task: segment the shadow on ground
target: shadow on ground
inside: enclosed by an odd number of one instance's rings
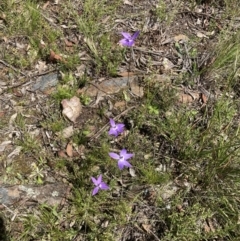
[[[3,218],[0,216],[0,241],[7,241],[6,228],[5,227]]]

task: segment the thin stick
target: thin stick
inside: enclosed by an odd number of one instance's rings
[[[162,54],[164,54],[163,50],[162,52],[152,51],[137,47],[133,47],[135,48],[133,49],[141,52],[145,53],[149,54],[147,53],[154,55],[161,56],[165,56]]]
[[[0,60],[0,64],[1,63],[7,67],[10,68],[16,72],[18,72],[25,76],[28,76],[26,74],[20,71],[14,67],[3,60]]]

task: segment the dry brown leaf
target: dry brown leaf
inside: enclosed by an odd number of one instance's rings
[[[59,157],[66,158],[67,156],[65,152],[63,150],[59,150],[57,153]]]
[[[67,155],[70,157],[74,156],[73,155],[73,147],[71,142],[69,143],[68,144],[66,150]]]
[[[70,41],[69,42],[66,38],[64,41],[65,43],[65,47],[66,51],[70,52],[70,53],[74,51],[74,48],[73,47],[74,43]]]
[[[152,232],[151,231],[151,225],[143,224],[142,225],[143,229],[148,233]]]
[[[206,104],[208,100],[208,97],[202,93],[201,96],[203,103]]]
[[[73,43],[72,42],[67,40],[66,38],[64,41],[66,46],[68,47],[72,47],[73,45]]]
[[[175,42],[177,42],[181,40],[184,40],[186,43],[189,39],[186,35],[180,34],[174,37],[173,38]]]
[[[182,93],[179,97],[179,101],[182,103],[188,103],[193,102],[193,99],[190,95]]]
[[[75,96],[70,99],[71,100],[66,99],[62,100],[61,104],[62,104],[63,109],[62,114],[67,117],[70,121],[75,122],[76,122],[76,120],[79,116],[82,110],[82,106],[78,97]]]
[[[199,93],[195,92],[190,92],[192,93],[188,94],[181,92],[178,97],[180,103],[190,103],[198,99],[199,99]]]
[[[50,61],[55,62],[60,61],[61,62],[65,62],[61,56],[57,54],[52,50],[50,50],[50,54],[49,59]]]

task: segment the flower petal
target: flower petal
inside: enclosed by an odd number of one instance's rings
[[[105,190],[109,189],[109,187],[105,182],[101,182],[100,187],[101,189]]]
[[[131,39],[131,34],[127,32],[121,32],[122,36],[127,39]]]
[[[121,171],[124,167],[124,165],[122,161],[118,161],[118,166]]]
[[[133,34],[132,39],[133,41],[139,36],[140,32],[141,31],[137,31]]]
[[[117,124],[116,127],[118,132],[121,133],[125,130],[124,129],[125,125],[120,123],[121,124]]]
[[[116,125],[114,120],[111,118],[110,119],[110,124],[112,127],[116,127],[114,126]]]
[[[125,148],[120,151],[120,156],[123,156],[127,154],[127,150]]]
[[[102,180],[102,174],[100,174],[97,180],[98,185],[101,184]]]
[[[126,160],[134,156],[135,155],[131,153],[127,153],[127,150],[126,149],[122,149],[120,152],[120,156],[121,156]]]
[[[130,153],[123,155],[124,159],[127,160],[134,156],[134,154]]]
[[[96,179],[93,177],[91,177],[91,179],[95,186],[97,186],[99,184],[97,179]]]
[[[125,160],[121,162],[123,163],[122,164],[125,166],[130,168],[131,167],[133,166],[127,161]]]
[[[118,154],[111,152],[110,151],[109,156],[112,157],[114,159],[119,160],[120,156]]]
[[[110,135],[115,135],[113,136],[117,137],[119,133],[118,132],[116,129],[111,128],[108,133]]]
[[[127,39],[123,39],[118,42],[123,46],[129,46],[129,41]]]
[[[129,42],[128,47],[132,47],[134,44],[134,42]]]
[[[99,189],[99,187],[95,187],[92,192],[92,196],[96,195],[98,193]]]
[[[118,128],[124,128],[125,126],[125,124],[120,123],[116,125]]]

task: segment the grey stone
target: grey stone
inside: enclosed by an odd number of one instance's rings
[[[53,184],[49,184],[36,186],[32,185],[22,185],[6,186],[0,187],[0,204],[3,204],[7,206],[10,206],[17,202],[21,200],[26,200],[35,201],[35,202],[40,204],[45,203],[49,205],[57,205],[61,203],[62,199],[66,197],[68,188],[69,187],[67,184],[61,183],[55,183]]]
[[[50,74],[43,75],[37,78],[36,83],[31,86],[31,90],[34,91],[39,90],[43,91],[47,89],[48,88],[53,87],[57,85],[59,80],[59,76],[58,73],[48,73]]]

